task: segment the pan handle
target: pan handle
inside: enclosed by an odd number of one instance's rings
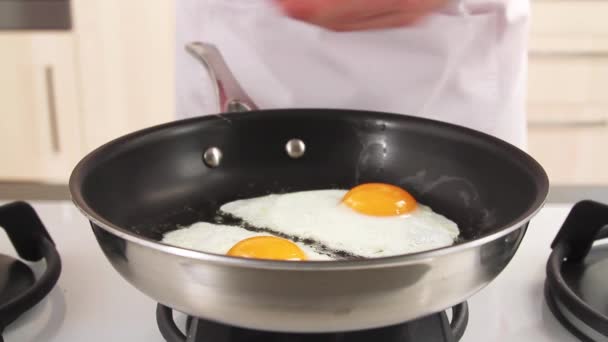
[[[255,110],[259,109],[256,105],[240,85],[227,65],[222,55],[216,46],[208,43],[198,42],[193,42],[186,45],[186,50],[204,66],[210,77],[213,83],[215,94],[218,99],[219,108],[221,112],[241,112]]]

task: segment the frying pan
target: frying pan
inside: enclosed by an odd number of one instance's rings
[[[99,245],[115,269],[134,286],[160,303],[190,315],[246,328],[285,332],[332,332],[374,328],[403,322],[444,310],[463,301],[484,287],[502,271],[517,250],[532,216],[541,208],[548,192],[548,179],[541,166],[523,151],[494,137],[459,126],[411,116],[366,111],[317,109],[278,109],[214,115],[173,122],[123,136],[93,151],[77,165],[70,179],[70,189],[74,203],[89,219]],[[398,185],[410,191],[416,199],[456,222],[461,230],[461,238],[452,246],[418,253],[374,259],[299,262],[241,259],[170,246],[159,241],[164,233],[201,220],[210,221],[220,205],[229,201],[268,194],[302,190],[339,188],[347,189],[364,182],[383,182]],[[235,81],[217,49],[207,44],[196,43],[189,46],[189,51],[204,63],[214,80],[222,109],[234,111],[256,109],[255,105]]]

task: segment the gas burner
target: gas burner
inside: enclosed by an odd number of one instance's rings
[[[452,308],[452,321],[449,322],[445,311],[412,321],[396,325],[374,329],[350,332],[314,334],[286,333],[267,332],[234,327],[197,318],[188,318],[186,326],[187,336],[182,333],[173,321],[172,309],[159,304],[157,308],[157,322],[162,335],[169,342],[290,342],[369,342],[373,341],[392,342],[407,342],[414,341],[437,342],[454,342],[460,340],[468,322],[468,308],[466,302]]]
[[[591,201],[582,201],[575,205],[566,219],[551,246],[553,250],[547,265],[547,278],[545,284],[545,295],[546,301],[551,311],[561,324],[582,341],[605,341],[608,336],[608,298],[606,294],[608,290],[608,244],[593,246],[594,241],[608,238],[608,206],[603,204]]]
[[[4,228],[19,257],[27,261],[34,262],[46,259],[46,269],[37,281],[33,272],[27,264],[12,257],[0,254],[0,333],[21,315],[38,303],[50,292],[58,280],[61,270],[61,261],[50,236],[33,208],[25,202],[15,202],[0,207],[0,226]]]

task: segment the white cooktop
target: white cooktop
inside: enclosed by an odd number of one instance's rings
[[[156,303],[139,292],[120,277],[111,266],[98,246],[87,221],[70,202],[50,202],[31,202],[55,241],[63,262],[63,270],[57,285],[45,300],[6,329],[4,336],[6,341],[35,342],[39,341],[52,342],[91,341],[160,342],[164,341],[157,328],[155,317]],[[519,250],[504,272],[492,283],[469,300],[470,321],[462,342],[481,341],[565,341],[578,341],[557,322],[544,303],[543,288],[546,261],[550,252],[549,245],[572,205],[547,205],[533,220]],[[6,236],[1,236],[0,249],[2,253],[16,255]]]

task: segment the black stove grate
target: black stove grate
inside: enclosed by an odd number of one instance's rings
[[[269,332],[240,328],[196,318],[189,318],[186,329],[187,335],[183,334],[174,323],[171,309],[159,304],[157,308],[157,321],[163,337],[169,342],[310,342],[369,342],[373,341],[392,342],[408,342],[413,341],[436,342],[456,342],[463,336],[468,320],[468,308],[466,302],[452,308],[452,322],[450,323],[445,312],[432,315],[412,321],[387,327],[351,332],[314,334],[286,333]]]
[[[58,280],[61,270],[61,261],[52,239],[35,211],[30,205],[24,202],[13,202],[0,207],[0,225],[6,232],[20,258],[27,261],[34,262],[46,259],[46,270],[37,280],[27,264],[12,257],[0,254],[0,341],[4,341],[1,334],[4,329],[21,315],[30,309],[44,298],[52,289]]]
[[[608,240],[608,205],[591,201],[581,201],[574,206],[562,226],[551,246],[552,252],[546,266],[545,297],[548,307],[561,324],[581,341],[606,341],[608,334],[608,298],[606,294],[608,287],[608,244],[593,244],[598,240]]]

